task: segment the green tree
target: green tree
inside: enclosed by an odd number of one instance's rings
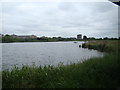
[[[9,42],[13,42],[13,37],[9,35],[4,35],[6,36],[2,37],[2,42],[8,43]]]

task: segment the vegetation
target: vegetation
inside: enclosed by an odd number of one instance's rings
[[[69,38],[55,37],[52,38],[48,37],[43,37],[29,38],[20,38],[14,37],[10,35],[6,35],[2,37],[2,42],[5,43],[18,42],[48,42],[61,41],[74,41],[78,39],[73,38]],[[1,39],[1,38],[0,37],[0,39]]]
[[[110,53],[113,52],[118,51],[118,41],[114,41],[116,40],[112,41],[108,40],[110,41],[106,40],[102,41],[104,40],[100,41],[90,41],[86,43],[84,43],[82,44],[82,48],[94,49],[99,51],[104,52]]]
[[[2,35],[0,38],[0,42],[5,43],[19,42],[50,42],[63,41],[85,41],[98,40],[118,40],[118,38],[111,38],[105,37],[102,39],[103,38],[99,38],[91,37],[87,38],[87,36],[83,36],[83,39],[71,38],[56,37],[48,37],[42,36],[44,37],[29,38],[25,38],[19,37],[20,38],[16,37],[15,37],[11,35],[5,34],[7,35]]]
[[[86,60],[81,63],[74,64],[74,63],[70,65],[64,65],[60,64],[56,67],[51,66],[47,66],[43,67],[39,66],[40,67],[33,65],[32,67],[28,66],[23,66],[22,68],[18,68],[16,67],[10,71],[11,70],[3,71],[2,74],[3,84],[3,88],[119,88],[120,86],[120,77],[119,64],[118,57],[117,57],[119,53],[118,52],[118,41],[113,41],[105,41],[105,46],[100,46],[105,48],[101,50],[107,52],[111,51],[103,57],[99,58],[92,58],[88,60]],[[89,41],[90,48],[93,44],[94,48],[93,46],[92,48],[96,49],[100,50],[100,48],[98,49],[100,43],[103,43],[103,41],[94,41],[90,42]],[[88,43],[86,43],[86,44],[81,47],[87,47]]]

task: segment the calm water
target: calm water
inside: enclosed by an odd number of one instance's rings
[[[73,43],[75,42],[35,42],[31,43],[3,43],[2,46],[2,70],[9,69],[15,65],[19,67],[21,67],[23,63],[24,64],[31,65],[35,63],[37,65],[43,65],[41,66],[48,65],[54,65],[54,66],[60,63],[61,61],[64,65],[72,63],[78,63],[76,62],[80,61],[93,57],[99,57],[103,56],[103,53],[99,52],[95,50],[91,50],[80,48],[79,49],[79,45],[83,43],[84,42]]]

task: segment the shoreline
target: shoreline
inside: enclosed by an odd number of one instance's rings
[[[112,45],[111,50],[113,51],[100,58],[93,58],[86,60],[81,63],[74,64],[68,65],[59,65],[56,67],[48,66],[43,68],[34,66],[30,67],[31,66],[23,66],[21,69],[15,68],[11,71],[3,71],[2,75],[3,77],[3,88],[8,88],[6,87],[13,88],[45,88],[43,87],[50,88],[88,88],[92,88],[90,87],[97,88],[102,88],[109,87],[116,88],[120,87],[118,81],[120,78],[119,79],[118,66],[118,57],[115,56],[119,53],[114,50],[118,49],[114,43],[115,42],[112,42],[108,41],[107,45],[109,48],[109,44]],[[91,45],[94,45],[98,43],[96,43],[91,43]],[[98,44],[97,46],[99,46]],[[106,53],[106,50],[105,51]]]

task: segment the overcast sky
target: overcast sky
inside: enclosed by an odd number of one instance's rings
[[[29,35],[33,34],[39,36],[46,36],[51,37],[55,36],[70,37],[76,37],[77,34],[80,34],[85,35],[89,37],[117,37],[118,35],[118,6],[113,4],[110,2],[47,2],[40,2],[34,3],[26,2],[28,3],[15,2],[12,2],[8,3],[3,3],[2,6],[2,15],[3,21],[2,23],[3,29],[2,33],[5,34],[10,34],[25,35]]]

